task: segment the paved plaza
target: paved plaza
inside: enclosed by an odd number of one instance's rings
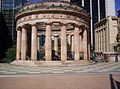
[[[92,64],[94,63],[84,64],[74,65],[50,66],[21,66],[10,64],[0,64],[0,89],[119,89],[120,73],[120,62],[111,62],[107,63],[100,63]],[[116,87],[118,88],[113,88]],[[102,83],[102,87],[101,85]]]
[[[90,64],[92,63],[88,64],[83,64],[85,65],[81,64],[79,65],[63,66],[36,66],[38,67],[32,66],[21,66],[10,64],[2,64],[1,62],[0,67],[0,75],[33,75],[37,74],[35,75],[44,74],[69,74],[84,73],[109,73],[107,72],[112,73],[120,73],[120,62],[111,62],[107,63],[102,63]]]

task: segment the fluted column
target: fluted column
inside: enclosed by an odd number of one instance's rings
[[[103,52],[103,29],[101,32],[101,52]]]
[[[54,46],[55,54],[58,55],[58,35],[54,35]]]
[[[21,47],[21,60],[26,60],[27,52],[27,29],[24,27],[22,27],[22,34]]]
[[[75,60],[79,60],[80,58],[80,52],[79,54],[80,50],[79,47],[80,49],[80,43],[79,32],[79,28],[77,27],[75,27],[74,32],[74,41],[75,53]]]
[[[50,24],[47,24],[46,27],[46,33],[45,46],[45,60],[47,61],[51,61],[52,57],[52,47],[51,38],[52,40],[51,32],[51,28]]]
[[[105,35],[105,30],[104,28],[103,33],[104,39],[103,37],[104,40],[103,44],[104,42],[104,53],[106,51],[105,49],[106,47],[106,42],[105,41],[106,37],[105,39],[106,35],[105,37],[106,33]]]
[[[98,52],[100,52],[100,32],[98,30]]]
[[[97,51],[97,32],[95,30],[95,51]]]
[[[85,29],[83,34],[82,45],[83,50],[84,54],[84,59],[87,60],[88,60],[88,51],[87,38],[87,30]]]
[[[17,42],[16,55],[16,60],[20,60],[21,56],[20,58],[21,54],[21,29],[23,28],[19,27],[17,29]]]
[[[99,52],[101,52],[101,31],[99,31],[99,44],[100,42],[99,47]]]
[[[32,34],[31,45],[31,60],[33,61],[37,61],[37,47],[38,49],[37,43],[38,45],[37,40],[37,29],[36,25],[32,25],[32,31],[31,36]]]
[[[67,59],[67,40],[66,27],[65,25],[62,25],[61,30],[61,61],[66,61]]]

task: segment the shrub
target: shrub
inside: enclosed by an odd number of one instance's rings
[[[16,45],[13,45],[11,49],[10,47],[7,51],[6,53],[5,51],[5,56],[3,60],[4,63],[9,63],[15,60],[16,54]]]

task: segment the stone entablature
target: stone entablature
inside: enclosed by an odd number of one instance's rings
[[[40,2],[42,3],[37,3],[29,5],[28,5],[24,7],[20,11],[16,17],[17,21],[18,19],[17,24],[21,22],[21,23],[27,21],[35,19],[49,19],[47,18],[52,19],[56,18],[59,19],[64,19],[64,20],[66,19],[78,21],[82,22],[81,21],[87,25],[89,24],[85,22],[88,22],[89,21],[89,17],[88,19],[89,14],[82,8],[73,4],[71,4],[67,2],[68,3],[64,2]]]
[[[51,61],[52,59],[52,38],[54,35],[54,46],[55,54],[58,54],[58,38],[60,35],[61,41],[61,49],[60,60],[64,62],[65,61],[67,60],[67,42],[68,38],[67,38],[69,35],[69,43],[71,45],[71,49],[72,55],[74,52],[74,58],[75,60],[79,60],[80,58],[80,52],[82,52],[84,57],[83,58],[84,60],[88,60],[88,37],[89,21],[89,17],[88,15],[83,8],[80,7],[74,4],[72,4],[68,2],[42,2],[40,3],[39,3],[28,5],[22,8],[25,9],[23,10],[21,9],[17,16],[16,15],[17,25],[17,50],[16,59],[25,61],[27,58],[27,56],[29,56],[31,61],[37,61],[38,57],[37,57],[39,46],[39,41],[38,43],[39,37],[40,35],[44,34],[45,36],[45,46],[44,44],[45,50],[45,60],[47,61]],[[70,42],[71,41],[72,39],[72,42]]]
[[[31,23],[35,22],[33,23],[37,22],[35,23],[40,22],[38,23],[42,22],[47,23],[48,22],[48,18],[51,22],[56,22],[54,23],[61,22],[73,24],[81,25],[81,22],[84,26],[85,24],[88,28],[89,25],[88,22],[83,20],[80,18],[76,16],[69,15],[63,14],[58,14],[60,13],[56,14],[58,13],[54,14],[50,14],[46,13],[48,14],[42,14],[44,13],[40,14],[42,13],[36,15],[32,14],[34,15],[30,15],[23,17],[21,17],[21,18],[17,20],[17,25],[25,24],[26,23],[30,21],[31,21]]]

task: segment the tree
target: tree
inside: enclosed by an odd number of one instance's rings
[[[114,51],[119,52],[120,52],[120,26],[118,26],[118,31],[116,39],[117,42],[114,47]]]
[[[9,63],[15,60],[16,54],[16,46],[14,44],[11,49],[10,47],[7,51],[6,53],[5,51],[5,56],[3,60],[4,63]]]
[[[0,62],[2,62],[3,57],[4,59],[5,53],[6,52],[8,48],[12,47],[12,41],[9,30],[5,21],[5,20],[4,16],[2,12],[0,12],[0,60],[1,58]]]

